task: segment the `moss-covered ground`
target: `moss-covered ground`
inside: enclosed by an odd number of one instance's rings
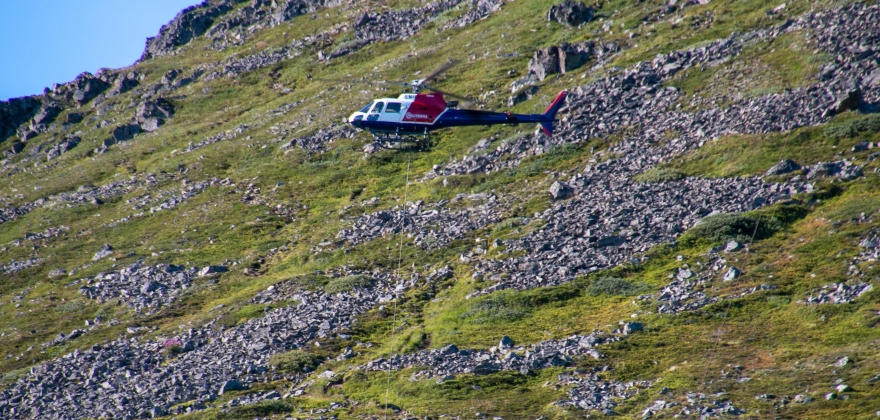
[[[99,204],[58,205],[39,209],[0,226],[0,264],[37,257],[43,264],[0,278],[0,387],[10,383],[32,365],[124,335],[128,326],[150,326],[139,334],[147,338],[171,335],[183,325],[195,326],[218,317],[228,326],[261,316],[266,306],[247,304],[255,293],[283,280],[300,279],[304,287],[316,287],[312,272],[340,266],[426,272],[450,263],[456,276],[431,288],[411,290],[392,310],[378,308],[363,315],[348,340],[329,340],[317,356],[333,359],[346,344],[373,343],[352,360],[321,365],[338,373],[332,380],[317,380],[302,396],[230,409],[213,408],[176,418],[203,419],[336,415],[341,419],[385,414],[386,391],[390,403],[413,415],[472,415],[476,412],[507,418],[583,418],[585,413],[554,406],[566,390],[544,385],[562,371],[554,368],[525,375],[507,372],[484,376],[463,375],[444,383],[409,380],[410,371],[365,374],[351,368],[384,355],[455,344],[463,348],[490,348],[505,334],[518,343],[532,343],[600,329],[610,331],[622,321],[643,321],[647,330],[602,348],[605,360],[579,360],[580,367],[611,366],[604,376],[619,381],[650,380],[656,383],[616,409],[622,418],[636,418],[657,399],[684,402],[686,392],[722,393],[754,418],[866,418],[880,407],[880,393],[869,379],[880,373],[878,289],[844,305],[805,306],[796,302],[821,285],[845,280],[859,241],[879,224],[880,192],[871,151],[850,152],[859,141],[880,143],[880,131],[864,121],[875,117],[847,112],[827,124],[774,134],[726,136],[662,166],[659,175],[723,177],[760,175],[784,157],[804,165],[843,158],[865,164],[866,177],[850,182],[819,182],[817,193],[796,198],[802,212],[728,260],[744,272],[736,282],[712,281],[709,295],[726,296],[763,283],[779,288],[717,303],[692,314],[659,315],[629,294],[592,293],[589,286],[610,276],[638,285],[644,294],[657,292],[680,266],[704,261],[713,243],[692,235],[650,251],[642,264],[621,266],[559,286],[466,299],[480,285],[457,256],[471,249],[476,239],[511,238],[539,228],[520,219],[549,207],[550,171],[564,172],[587,163],[590,147],[602,148],[610,139],[593,139],[579,146],[565,146],[526,160],[519,167],[494,173],[421,180],[433,166],[463,155],[481,138],[510,139],[532,128],[456,128],[437,134],[438,146],[423,153],[385,151],[365,157],[361,149],[369,134],[334,142],[326,153],[279,150],[282,143],[335,123],[375,97],[399,92],[372,91],[354,81],[405,79],[456,57],[463,62],[437,82],[442,88],[483,97],[489,108],[502,109],[510,83],[522,75],[534,49],[556,43],[591,40],[618,41],[625,49],[604,68],[548,78],[536,98],[509,109],[513,112],[539,112],[559,89],[576,86],[655,55],[777,23],[827,3],[789,1],[781,14],[766,13],[783,2],[716,0],[656,20],[662,1],[612,0],[599,4],[596,21],[575,29],[545,22],[551,0],[506,2],[500,11],[463,29],[437,30],[462,11],[448,11],[407,41],[378,43],[326,63],[317,61],[318,46],[304,49],[299,57],[231,78],[197,82],[175,93],[176,114],[165,127],[95,155],[94,150],[116,124],[100,127],[100,121],[126,122],[134,113],[132,93],[109,99],[103,116],[85,105],[86,120],[73,128],[84,139],[76,149],[48,163],[22,165],[0,185],[3,207],[17,206],[88,184],[99,185],[149,174],[164,175],[158,187],[141,188]],[[363,213],[420,200],[428,202],[492,190],[521,199],[502,213],[501,221],[438,250],[419,249],[408,237],[391,236],[357,246],[336,245],[312,252]],[[791,32],[770,45],[752,44],[735,60],[713,69],[685,71],[670,83],[692,97],[722,96],[734,91],[754,96],[808,84],[828,57],[807,57],[801,32]],[[102,304],[81,297],[72,281],[129,265],[141,258],[146,264],[169,263],[199,266],[224,263],[234,268],[216,281],[201,278],[179,301],[147,317],[113,301]],[[279,47],[357,16],[356,9],[316,14],[256,33],[242,45],[220,52],[209,49],[206,40],[195,40],[177,55],[157,58],[134,66],[147,75],[142,85],[155,84],[169,68],[185,69]],[[182,189],[182,179],[230,178],[235,185],[216,185],[173,209],[154,213],[133,209],[128,199]],[[41,345],[98,317],[116,321],[43,352]],[[293,219],[274,215],[268,206],[243,203],[241,196],[253,183],[270,202],[293,209]],[[186,146],[243,124],[252,126],[247,133],[183,154]],[[59,224],[71,227],[61,237],[13,244],[15,240]],[[824,400],[839,379],[855,388],[847,400]],[[810,394],[816,401],[807,405],[779,403],[798,394]],[[117,253],[93,263],[92,255],[107,242]],[[293,384],[280,380],[249,391],[288,390]],[[326,50],[351,40],[351,35],[340,31]],[[868,264],[859,268],[873,282],[880,267]],[[292,134],[282,139],[270,128],[289,124]],[[29,140],[29,147],[52,141],[50,132]],[[280,116],[273,110],[300,100],[303,104]],[[48,272],[59,267],[73,274],[49,278]],[[844,355],[854,362],[843,368],[833,364]],[[340,76],[352,79],[351,84],[326,81]],[[293,90],[287,95],[272,87],[278,83]],[[359,204],[374,196],[379,202],[362,208]],[[346,407],[328,411],[332,402],[346,402]],[[257,277],[244,273],[245,266],[259,270]],[[737,379],[725,374],[741,365]],[[766,401],[754,397],[769,393],[777,397]]]

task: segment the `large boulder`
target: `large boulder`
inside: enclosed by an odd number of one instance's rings
[[[207,276],[212,274],[228,272],[228,268],[224,266],[207,266],[198,271],[198,276],[202,277]]]
[[[528,71],[531,73],[536,75],[538,79],[543,81],[548,75],[559,73],[559,52],[558,47],[554,46],[544,48],[537,50],[528,65]]]
[[[11,146],[11,154],[17,154],[21,153],[24,149],[26,144],[22,142],[18,141],[14,141]]]
[[[783,159],[768,170],[765,175],[769,176],[776,175],[780,175],[796,171],[801,169],[801,166],[792,160],[790,159]]]
[[[93,261],[97,261],[113,254],[114,250],[111,245],[105,244],[95,253],[92,259]]]
[[[84,119],[84,115],[82,113],[76,112],[72,112],[67,115],[67,116],[64,122],[68,124],[75,124],[80,122]]]
[[[138,73],[134,71],[123,74],[121,74],[115,79],[111,88],[107,93],[107,97],[113,97],[131,90],[138,86],[140,77]]]
[[[272,15],[272,24],[278,24],[287,21],[295,17],[306,13],[311,9],[309,5],[298,0],[288,0],[285,4],[280,4]]]
[[[543,80],[548,76],[554,74],[564,74],[582,66],[591,58],[591,49],[589,44],[585,43],[574,44],[564,43],[560,46],[552,46],[538,50],[533,57],[528,66],[528,71],[536,76],[539,80]]]
[[[51,160],[60,156],[70,150],[74,148],[80,143],[81,139],[76,136],[66,136],[63,140],[53,147],[47,151],[47,160]]]
[[[858,89],[852,89],[839,99],[835,105],[834,113],[840,113],[845,112],[851,110],[858,110],[862,102],[862,92]]]
[[[142,130],[150,132],[157,130],[160,126],[164,124],[165,120],[171,118],[174,113],[174,105],[164,99],[160,98],[159,99],[146,101],[138,105],[135,118]]]
[[[133,138],[135,134],[142,132],[138,124],[124,124],[116,127],[112,132],[112,137],[115,142],[125,141]]]
[[[43,104],[38,113],[34,117],[32,121],[32,126],[43,124],[48,124],[52,122],[60,113],[64,109],[56,102],[48,102]]]
[[[550,187],[549,192],[551,196],[554,200],[558,200],[568,198],[574,193],[573,189],[567,184],[563,182],[559,181],[555,181]]]
[[[228,380],[222,383],[218,391],[218,395],[223,395],[225,392],[246,390],[250,388],[246,385],[241,383],[240,381],[234,379],[232,380]]]
[[[551,7],[547,15],[548,21],[552,21],[572,26],[577,26],[591,21],[594,17],[594,13],[593,9],[578,1],[567,0],[562,3]]]

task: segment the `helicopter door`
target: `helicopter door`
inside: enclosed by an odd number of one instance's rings
[[[385,107],[385,112],[380,116],[380,121],[384,121],[397,123],[400,122],[402,113],[401,112],[401,108],[402,104],[399,102],[388,102]]]
[[[370,111],[367,117],[367,121],[375,121],[379,120],[384,108],[385,103],[380,101],[381,102],[376,102]]]

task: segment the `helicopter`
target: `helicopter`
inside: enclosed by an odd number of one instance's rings
[[[505,124],[510,125],[517,125],[521,123],[537,123],[545,134],[549,136],[553,134],[553,122],[557,121],[555,116],[563,104],[568,92],[564,90],[559,93],[543,114],[518,114],[459,108],[459,101],[466,103],[474,103],[473,99],[443,91],[426,84],[456,64],[456,61],[449,61],[426,77],[408,82],[371,81],[366,83],[404,86],[411,89],[412,93],[404,93],[395,98],[377,98],[348,117],[346,121],[356,128],[369,130],[376,140],[376,144],[384,148],[393,148],[394,144],[401,148],[407,143],[414,144],[418,150],[428,150],[432,144],[430,136],[431,131],[449,127]],[[446,97],[457,99],[447,101]],[[428,93],[420,93],[424,89]]]

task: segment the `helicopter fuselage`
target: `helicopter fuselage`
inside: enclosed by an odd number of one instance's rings
[[[396,98],[383,98],[375,100],[348,118],[348,122],[358,128],[369,130],[373,133],[394,133],[400,135],[411,135],[426,134],[431,131],[448,127],[507,124],[514,125],[521,123],[539,123],[546,134],[551,135],[556,112],[561,106],[568,92],[562,91],[556,98],[544,114],[517,114],[455,108],[445,101],[441,93],[411,94],[403,94]]]

